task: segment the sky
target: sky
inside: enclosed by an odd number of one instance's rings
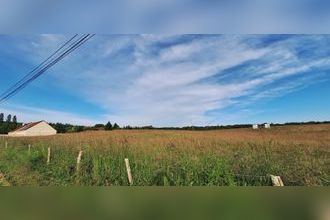
[[[158,126],[221,125],[251,123],[279,123],[295,121],[319,121],[330,120],[330,104],[329,100],[330,88],[330,35],[155,35],[97,35],[51,69],[45,74],[7,102],[0,104],[0,112],[16,114],[19,121],[27,122],[43,120],[84,125],[92,125],[97,123],[116,122],[120,125],[142,126],[147,125]],[[68,39],[73,35],[36,34],[34,35],[0,35],[0,93],[4,91],[40,63]]]
[[[0,0],[0,33],[71,33],[76,32],[83,33],[87,32],[100,33],[150,33],[165,34],[172,33],[176,34],[195,33],[254,33],[330,33],[330,4],[328,0],[203,0],[96,0],[60,0],[54,1],[48,0]]]

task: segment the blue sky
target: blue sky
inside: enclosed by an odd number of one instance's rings
[[[330,5],[329,0],[219,0],[215,1],[209,0],[122,0],[59,0],[55,1],[39,0],[0,0],[0,33],[68,33],[77,32],[82,33],[86,32],[101,33],[173,33],[177,34],[184,33],[309,33],[329,33]]]
[[[98,35],[57,65],[15,97],[0,106],[0,111],[15,114],[25,122],[44,119],[53,122],[66,122],[88,125],[110,121],[125,125],[183,126],[188,125],[211,125],[224,124],[326,120],[330,120],[330,102],[328,101],[330,92],[330,36],[324,35]],[[72,35],[0,35],[0,69],[1,73],[0,90],[3,91],[43,60]]]

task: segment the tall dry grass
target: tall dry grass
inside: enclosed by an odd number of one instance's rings
[[[303,126],[293,126],[275,127],[269,130],[236,129],[209,131],[173,131],[151,130],[125,130],[89,132],[59,135],[48,137],[18,138],[5,138],[1,139],[0,160],[0,171],[4,173],[8,180],[13,185],[128,185],[124,161],[124,157],[130,159],[133,176],[134,185],[270,185],[268,174],[280,175],[286,185],[329,185],[330,169],[330,125],[305,125]],[[75,170],[76,158],[79,150],[83,150],[82,164],[79,173]],[[46,165],[47,150],[49,146],[52,151],[51,163]],[[8,149],[3,148],[5,140],[8,142]],[[31,152],[26,149],[30,143],[32,147]]]

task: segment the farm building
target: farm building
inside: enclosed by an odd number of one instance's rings
[[[254,129],[258,129],[259,128],[258,124],[253,124],[255,125],[252,125],[253,130]]]
[[[264,128],[269,129],[270,129],[270,125],[271,124],[267,123],[265,125],[264,123]]]
[[[38,121],[40,122],[35,122],[26,124],[16,130],[12,132],[8,133],[8,136],[13,136],[17,137],[24,136],[45,136],[54,135],[58,132],[55,129],[50,126],[47,122],[43,121]]]

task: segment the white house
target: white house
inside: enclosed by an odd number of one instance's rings
[[[254,129],[258,129],[259,128],[258,124],[253,124],[252,128]]]
[[[20,137],[21,136],[47,136],[54,135],[58,132],[55,129],[50,126],[47,122],[43,121],[38,121],[40,122],[35,122],[26,124],[16,130],[12,132],[8,133],[8,136]]]
[[[270,129],[270,125],[271,124],[267,123],[265,125],[264,123],[264,128],[269,129]]]

